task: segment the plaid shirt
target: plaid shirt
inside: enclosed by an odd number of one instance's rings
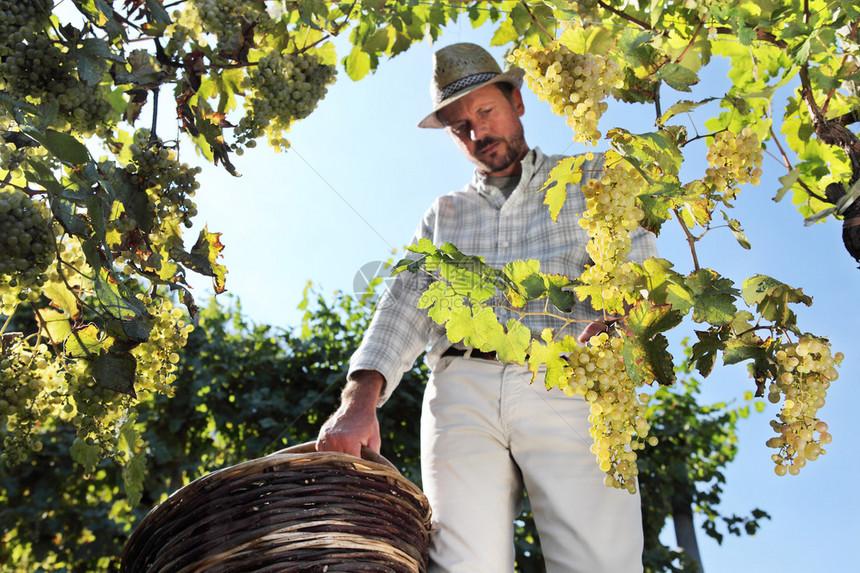
[[[439,197],[425,214],[412,241],[427,237],[437,246],[449,241],[465,254],[482,256],[487,264],[499,268],[514,260],[535,259],[540,261],[540,272],[577,277],[591,260],[584,249],[590,238],[578,222],[585,209],[585,199],[577,185],[569,186],[566,201],[556,221],[552,220],[547,206],[543,204],[544,192],[539,191],[552,169],[564,156],[546,156],[536,147],[523,158],[521,180],[508,199],[496,188],[487,184],[485,176],[476,170],[472,182],[462,190]],[[426,357],[429,368],[434,369],[444,351],[452,346],[443,327],[428,317],[427,310],[417,308],[417,301],[432,279],[424,273],[403,272],[396,276],[379,301],[377,309],[360,345],[350,360],[350,372],[367,369],[379,371],[387,381],[378,405],[385,402],[398,384],[404,372],[411,369],[417,357],[429,346]],[[656,255],[654,235],[640,228],[632,233],[632,250],[629,259],[639,262]],[[537,337],[544,328],[558,328],[562,321],[544,316],[525,316],[522,321]],[[602,315],[583,303],[575,306],[569,317],[598,320]],[[594,159],[583,164],[583,183],[588,179],[587,173],[601,170],[603,154],[595,154]],[[497,308],[496,313],[503,324],[520,314]],[[531,301],[524,311],[539,311],[544,309],[545,300]]]

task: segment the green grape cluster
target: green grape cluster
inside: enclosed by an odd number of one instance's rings
[[[643,399],[647,400],[647,396],[636,393],[642,383],[634,383],[627,374],[622,355],[623,340],[602,333],[595,336],[585,345],[576,345],[567,358],[569,365],[566,369],[565,377],[557,382],[568,396],[581,395],[590,405],[590,434],[593,440],[591,450],[595,455],[600,469],[607,474],[605,480],[606,485],[635,493],[638,472],[636,451],[644,448],[646,444],[656,445],[656,437],[647,438],[651,427],[645,417],[646,408]]]
[[[202,170],[199,166],[193,167],[178,161],[176,151],[166,146],[159,140],[150,138],[150,130],[137,130],[130,146],[131,160],[125,168],[141,192],[146,192],[152,221],[144,229],[131,213],[115,213],[107,228],[107,240],[118,260],[126,262],[122,271],[129,276],[135,273],[134,266],[149,268],[158,272],[173,246],[181,245],[181,226],[191,227],[197,211],[193,198],[199,185],[195,178]]]
[[[27,161],[35,156],[39,155],[38,151],[44,151],[43,147],[34,145],[34,146],[19,148],[12,143],[6,141],[0,133],[0,179],[6,180],[10,183],[23,186],[26,182],[24,167]],[[0,125],[0,131],[9,127]]]
[[[619,314],[623,312],[625,301],[631,303],[635,301],[634,276],[625,261],[631,250],[630,232],[638,227],[644,214],[637,201],[637,196],[645,184],[641,174],[615,152],[606,153],[606,163],[602,177],[590,179],[582,188],[586,201],[586,209],[579,223],[588,233],[590,240],[586,248],[592,262],[578,278],[582,283],[598,288],[602,297],[592,297],[592,304],[596,310],[604,309],[609,312]]]
[[[762,172],[763,151],[758,138],[751,128],[747,127],[737,136],[728,131],[722,131],[714,136],[714,142],[708,148],[707,159],[709,166],[706,170],[706,183],[712,184],[718,191],[732,191],[732,195],[736,194],[736,186],[748,183],[758,185]]]
[[[100,456],[110,455],[115,452],[118,441],[118,431],[126,417],[133,400],[131,396],[99,385],[93,377],[92,361],[80,359],[67,363],[64,375],[69,386],[67,401],[64,411],[76,429],[77,437],[84,441],[87,446],[99,448]]]
[[[171,23],[167,26],[165,33],[169,38],[165,48],[166,53],[178,57],[187,55],[186,44],[190,41],[205,46],[207,45],[200,14],[195,5],[191,3],[185,3],[183,10],[175,10],[171,15]]]
[[[137,367],[135,387],[140,390],[162,393],[169,396],[173,394],[172,384],[176,377],[177,364],[180,358],[178,353],[185,345],[193,326],[184,320],[185,315],[181,308],[177,307],[168,299],[161,299],[157,307],[150,297],[138,297],[146,304],[153,316],[153,326],[148,340],[133,349],[132,353],[137,360]]]
[[[44,29],[50,22],[50,18],[53,2],[46,0],[0,0],[0,56],[7,56],[10,52],[10,48],[24,41],[25,35],[28,36],[33,32]]]
[[[192,198],[200,187],[195,177],[203,170],[198,166],[192,167],[178,160],[175,150],[168,147],[158,140],[151,141],[149,130],[141,129],[134,134],[133,143],[130,147],[131,161],[126,170],[136,178],[140,189],[146,190],[156,218],[159,222],[177,220],[187,227],[193,225],[191,220],[197,213],[197,208]]]
[[[281,135],[289,130],[293,123],[308,116],[327,92],[327,87],[335,81],[336,67],[321,63],[316,54],[306,52],[293,54],[276,51],[271,51],[261,58],[243,81],[243,87],[247,94],[245,104],[246,115],[239,121],[236,132],[238,144],[245,144],[266,134],[275,150],[289,147],[289,142]]]
[[[45,272],[54,259],[55,254],[54,239],[50,215],[47,208],[42,202],[32,200],[23,190],[3,185],[0,189],[0,314],[10,315],[19,302],[37,300],[40,293],[40,287],[47,279]]]
[[[796,343],[786,343],[776,352],[777,374],[768,389],[769,402],[777,403],[784,398],[782,410],[770,424],[778,435],[767,440],[767,446],[779,450],[772,457],[777,475],[797,475],[807,462],[816,460],[819,456],[826,453],[823,447],[832,440],[827,424],[817,417],[819,409],[825,405],[826,395],[831,383],[838,378],[837,367],[845,357],[840,353],[832,355],[827,340],[804,334]]]
[[[40,451],[43,445],[41,438],[44,427],[61,412],[64,401],[64,380],[56,361],[45,344],[33,345],[23,338],[18,338],[11,342],[0,343],[0,424],[2,439],[1,463],[9,467],[17,465],[27,460],[33,451]]]
[[[566,117],[567,124],[574,130],[574,141],[595,144],[602,135],[597,128],[599,120],[608,107],[605,99],[612,89],[623,86],[623,73],[619,64],[614,60],[605,56],[590,53],[578,54],[556,41],[545,46],[514,50],[508,60],[524,69],[527,86],[535,92],[542,101],[547,101],[555,114]]]
[[[196,10],[203,32],[215,35],[220,46],[241,32],[243,24],[267,22],[271,19],[266,10],[264,2],[243,0],[192,0],[191,5]],[[193,22],[193,16],[189,19]]]
[[[77,64],[71,52],[49,38],[45,31],[34,26],[23,29],[14,36],[22,38],[14,43],[9,43],[9,38],[0,38],[0,52],[5,54],[0,63],[0,88],[13,97],[38,104],[47,103],[56,103],[58,107],[58,117],[55,126],[61,129],[73,128],[85,135],[103,132],[114,111],[106,98],[107,88],[101,85],[92,86],[81,81],[77,73]]]

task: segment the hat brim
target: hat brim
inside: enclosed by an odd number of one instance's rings
[[[519,68],[513,68],[485,82],[479,83],[464,89],[458,92],[454,95],[444,100],[435,106],[432,112],[420,121],[417,126],[420,128],[442,128],[447,127],[437,118],[437,112],[459,99],[480,88],[489,85],[504,82],[509,84],[516,89],[520,89],[522,85],[524,75],[524,71]]]

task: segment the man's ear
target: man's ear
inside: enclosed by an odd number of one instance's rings
[[[513,104],[519,116],[522,117],[524,114],[524,104],[520,88],[515,88],[511,93],[513,100]]]

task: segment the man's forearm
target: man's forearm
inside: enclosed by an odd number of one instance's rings
[[[317,449],[321,451],[338,451],[357,456],[361,456],[361,447],[365,446],[378,453],[381,445],[376,409],[386,379],[378,372],[373,370],[361,370],[353,373],[348,379],[341,396],[341,404],[337,410],[322,427],[317,442]]]
[[[385,382],[384,378],[378,371],[372,370],[358,370],[350,375],[344,388],[341,395],[341,406],[353,406],[362,407],[370,404],[375,408],[381,394],[384,388]]]

